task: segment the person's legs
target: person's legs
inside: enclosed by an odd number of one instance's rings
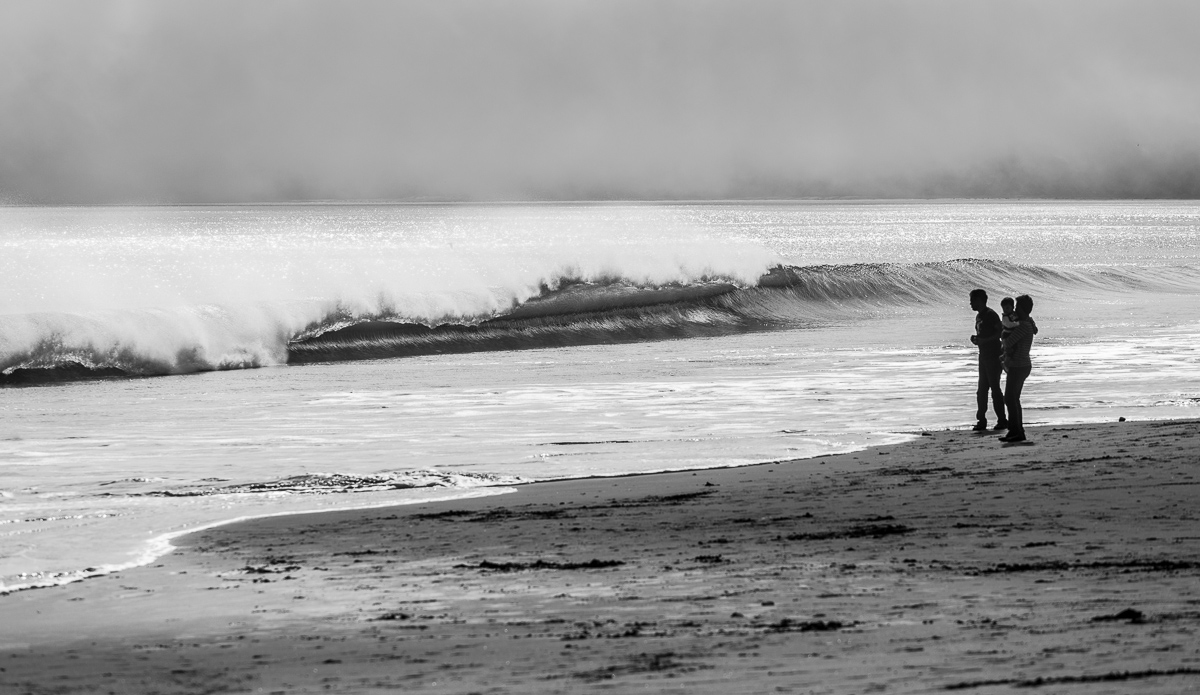
[[[991,397],[998,424],[1006,422],[1004,394],[1001,389],[1001,365],[998,359],[993,358],[985,359],[981,356],[979,363],[979,378],[977,390],[977,423],[986,424],[989,393]]]
[[[1004,399],[1007,407],[1009,431],[1008,438],[1019,438],[1024,439],[1025,435],[1023,427],[1023,414],[1020,399],[1024,384],[1031,371],[1031,367],[1016,367],[1009,370],[1004,392]]]
[[[997,427],[1007,425],[1006,409],[1006,405],[1003,392],[1001,386],[1001,379],[1004,372],[1002,362],[998,359],[994,359],[989,372],[989,377],[991,384],[991,391],[993,406],[997,419]]]
[[[977,413],[976,417],[977,423],[975,429],[979,430],[986,429],[987,403],[990,386],[983,361],[980,360],[978,366],[977,405]]]

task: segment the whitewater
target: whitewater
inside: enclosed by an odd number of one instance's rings
[[[517,482],[805,459],[903,439],[923,430],[972,424],[975,376],[968,291],[983,286],[993,298],[1031,293],[1040,328],[1025,406],[1030,424],[1195,416],[1200,400],[1200,204],[1192,201],[1045,202],[1041,201],[818,201],[801,203],[217,206],[199,207],[0,207],[0,592],[59,583],[154,560],[178,533],[239,518],[502,493]]]

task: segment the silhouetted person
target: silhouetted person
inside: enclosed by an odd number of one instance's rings
[[[1024,383],[1031,371],[1030,351],[1034,335],[1038,333],[1037,325],[1030,316],[1033,306],[1033,300],[1027,294],[1016,297],[1015,312],[1018,324],[1007,332],[1004,349],[1004,364],[1008,375],[1003,396],[1009,413],[1009,433],[999,439],[1003,442],[1018,442],[1026,440],[1023,424],[1023,416],[1020,398]]]
[[[1002,329],[1001,320],[994,310],[987,307],[987,292],[981,289],[976,289],[970,292],[970,307],[977,312],[975,324],[975,334],[970,337],[971,342],[979,347],[979,377],[977,393],[977,422],[973,429],[977,431],[987,431],[987,408],[989,391],[992,397],[993,405],[997,418],[996,431],[1007,429],[1008,424],[1005,412],[1005,402],[1001,387],[1001,360],[1002,352],[1000,338]]]

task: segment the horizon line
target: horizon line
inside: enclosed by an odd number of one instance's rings
[[[965,197],[943,196],[923,197],[815,196],[788,198],[672,198],[654,199],[632,198],[595,199],[534,199],[530,200],[510,199],[486,200],[452,199],[326,199],[267,201],[187,202],[110,202],[94,203],[72,202],[12,202],[0,201],[0,207],[116,208],[123,207],[245,207],[334,206],[372,205],[381,206],[487,206],[620,205],[702,205],[759,204],[851,203],[926,202],[1158,202],[1162,201],[1191,202],[1200,201],[1200,197],[1101,197],[977,196]]]

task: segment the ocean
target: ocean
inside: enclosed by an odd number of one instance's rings
[[[202,207],[0,207],[0,592],[61,583],[153,561],[179,533],[240,518],[505,493],[517,482],[798,460],[904,440],[924,430],[967,427],[974,422],[976,369],[968,291],[982,286],[997,308],[1000,297],[1031,294],[1039,329],[1024,398],[1027,424],[1195,417],[1200,398],[1200,201],[818,201],[798,203],[214,206]]]

